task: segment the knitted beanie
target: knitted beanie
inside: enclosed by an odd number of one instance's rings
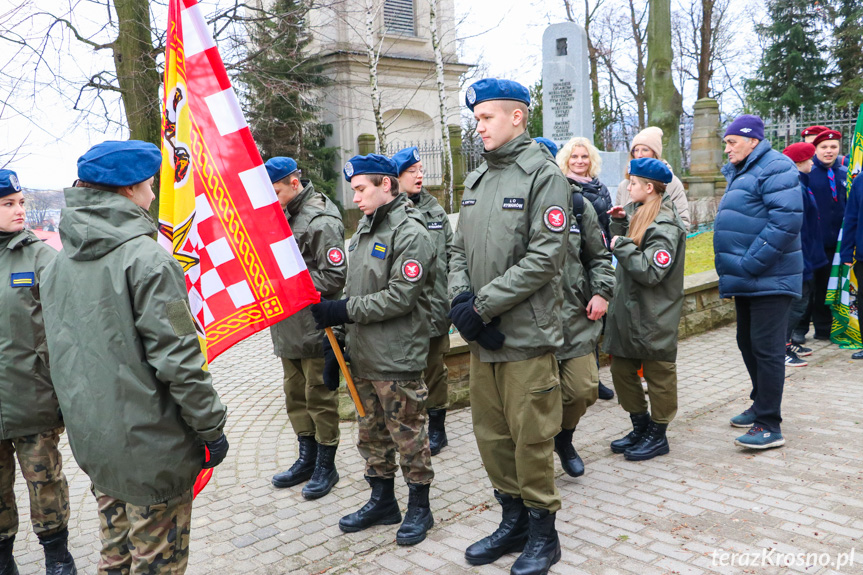
[[[632,156],[632,151],[636,145],[644,145],[648,147],[653,151],[656,158],[658,159],[662,158],[662,149],[663,151],[662,140],[663,132],[661,128],[653,126],[644,129],[635,136],[630,146],[630,156]]]

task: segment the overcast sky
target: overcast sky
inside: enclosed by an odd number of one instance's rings
[[[33,188],[60,189],[71,184],[76,176],[76,159],[92,145],[106,139],[123,139],[129,136],[116,127],[108,126],[97,118],[91,122],[76,124],[77,114],[70,109],[69,101],[47,90],[35,91],[36,102],[29,96],[15,102],[15,109],[6,108],[0,117],[0,137],[4,143],[2,152],[7,152],[24,140],[24,156],[8,166],[17,171],[23,186]],[[547,24],[563,21],[565,14],[562,0],[455,0],[459,37],[464,38],[462,45],[462,59],[469,63],[485,62],[491,75],[510,78],[527,85],[533,84],[541,76],[541,36]],[[62,45],[66,51],[73,50],[74,58],[50,59],[48,64],[82,76],[95,73],[104,67],[104,58],[110,58],[106,50],[99,57],[70,38]],[[86,18],[84,26],[97,26],[104,22],[104,12],[95,11]],[[0,0],[0,16],[6,13],[19,0]],[[2,61],[6,62],[11,55],[9,43],[1,42],[0,46]],[[70,0],[36,0],[42,6],[43,2],[65,4]],[[735,4],[744,5],[749,0],[732,0]],[[215,4],[217,0],[204,0],[205,4]],[[606,0],[614,3],[622,0]]]

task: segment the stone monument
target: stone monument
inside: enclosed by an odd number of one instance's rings
[[[542,74],[543,96],[543,136],[553,141],[559,146],[564,146],[572,137],[583,136],[593,143],[593,120],[589,63],[586,30],[572,21],[549,25],[543,35],[543,61]],[[620,152],[600,152],[603,164],[599,179],[608,186],[613,198],[617,185],[624,175],[628,154]]]
[[[714,221],[719,202],[725,190],[726,181],[720,170],[723,163],[722,141],[720,127],[718,102],[710,97],[695,101],[691,145],[690,176],[685,178],[688,188],[688,195],[691,218],[691,230],[695,230],[700,226],[708,225]]]

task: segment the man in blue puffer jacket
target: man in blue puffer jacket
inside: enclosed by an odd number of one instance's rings
[[[752,382],[752,406],[730,421],[734,427],[751,427],[747,433],[734,441],[738,446],[758,449],[767,449],[784,445],[785,441],[781,433],[781,401],[784,383],[785,342],[789,310],[792,300],[801,297],[803,261],[799,234],[803,219],[803,206],[797,168],[791,160],[773,149],[764,138],[764,124],[757,116],[741,115],[729,126],[724,135],[725,151],[730,161],[722,170],[728,183],[715,220],[714,249],[721,298],[735,297],[737,316],[737,342]]]

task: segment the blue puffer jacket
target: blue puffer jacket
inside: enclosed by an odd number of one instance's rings
[[[822,241],[822,235],[820,227],[820,218],[817,203],[813,193],[809,188],[809,181],[808,174],[800,172],[799,177],[801,184],[804,209],[804,218],[800,233],[802,250],[804,259],[804,267],[803,278],[805,282],[813,277],[814,270],[819,269],[830,264],[825,253]]]
[[[728,182],[726,191],[720,203],[714,226],[715,266],[720,277],[719,288],[721,297],[745,296],[788,295],[800,298],[802,287],[803,258],[801,250],[800,232],[803,219],[803,202],[797,168],[790,159],[772,149],[768,140],[762,140],[748,157],[737,165],[729,163],[721,169]]]

